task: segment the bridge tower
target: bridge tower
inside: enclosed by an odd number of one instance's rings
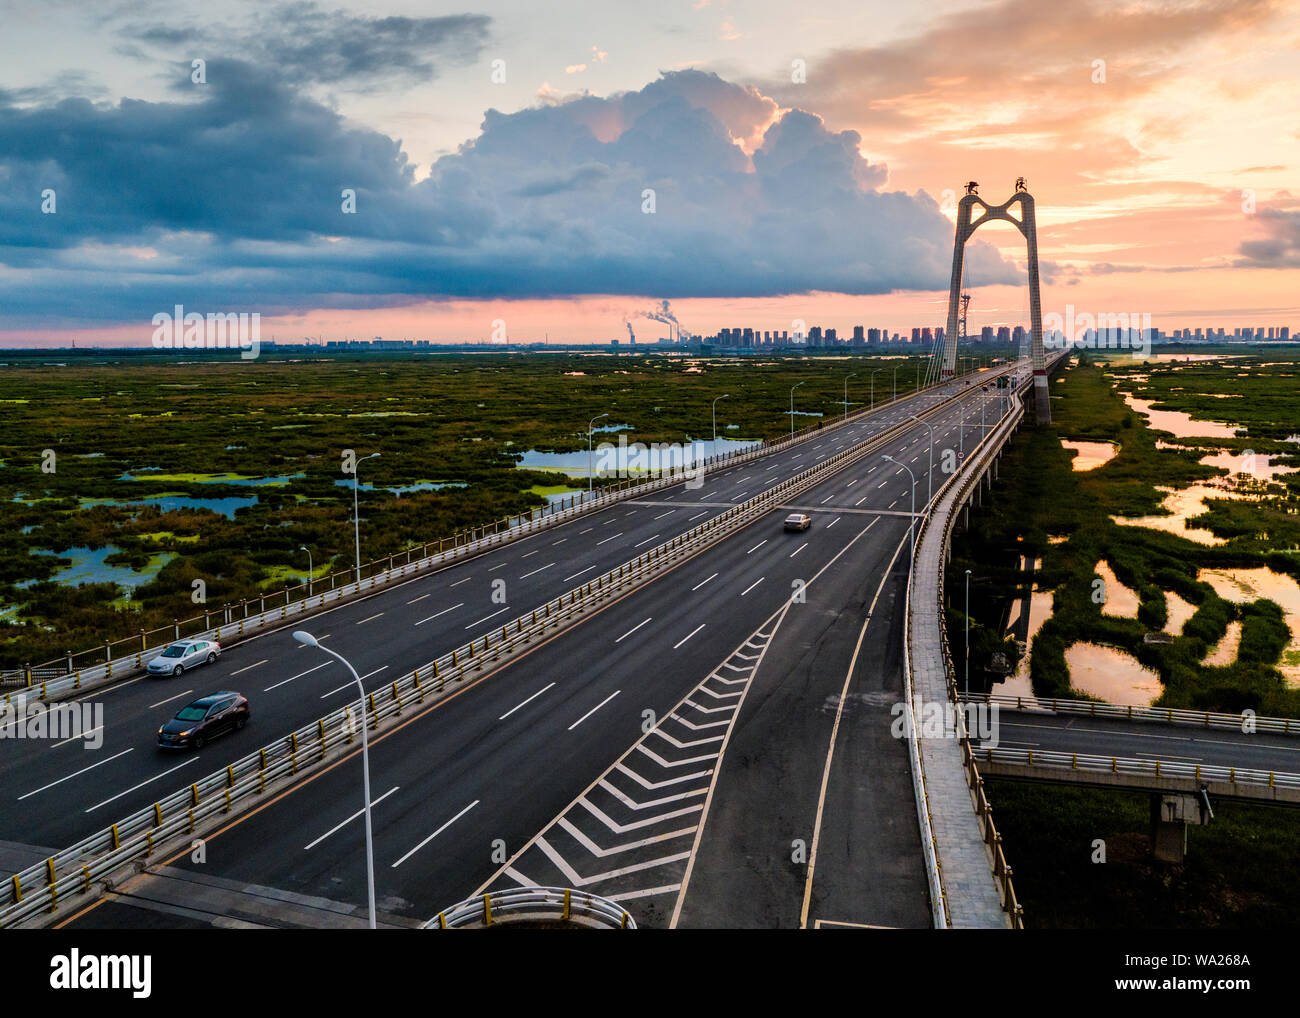
[[[1024,178],[1019,177],[1013,196],[1000,206],[992,207],[978,196],[978,183],[973,181],[967,184],[965,193],[958,205],[944,353],[941,374],[944,379],[951,378],[955,371],[960,320],[962,309],[962,287],[965,243],[978,227],[991,220],[1001,220],[1012,223],[1026,239],[1031,323],[1031,357],[1035,398],[1036,418],[1039,423],[1050,423],[1050,409],[1043,339],[1038,257],[1034,200],[1027,190]],[[1010,213],[1012,206],[1018,206],[1019,219]],[[976,205],[983,211],[975,215]]]

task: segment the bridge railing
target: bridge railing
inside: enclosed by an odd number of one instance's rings
[[[776,453],[857,422],[927,391],[925,387],[850,413],[844,418],[800,428],[793,436],[747,450],[713,456],[687,467],[663,469],[646,478],[630,478],[604,485],[593,495],[582,493],[517,516],[507,517],[362,564],[283,588],[252,599],[226,604],[165,626],[110,641],[36,665],[0,671],[0,686],[7,701],[13,690],[44,700],[55,700],[79,693],[144,670],[171,642],[187,638],[231,641],[280,624],[292,616],[307,614],[372,591],[385,584],[462,559],[624,501],[683,483],[703,470],[706,474]]]
[[[466,680],[480,677],[505,658],[586,615],[600,603],[629,591],[663,570],[772,511],[781,502],[818,483],[910,430],[911,421],[902,421],[850,447],[587,582],[433,660],[354,701],[174,793],[10,878],[8,903],[0,906],[0,927],[13,925],[42,912],[53,912],[69,895],[84,895],[127,864],[142,862],[192,836],[202,824],[216,820],[306,770],[353,750],[360,723],[375,727],[462,687]],[[922,418],[939,412],[946,403],[923,412]]]
[[[998,887],[1001,905],[1014,928],[1023,928],[1023,910],[1015,893],[1011,867],[1007,864],[1000,834],[996,828],[961,712],[956,711],[955,719],[963,766],[981,836],[988,852],[993,878]],[[945,561],[955,517],[976,483],[982,483],[987,466],[981,464],[976,470],[959,470],[941,487],[928,506],[917,537],[917,547],[921,546],[931,526],[941,525],[940,539]],[[977,463],[1001,447],[1019,425],[1024,415],[1023,405],[1017,393],[1011,411],[983,435],[962,466]],[[956,704],[959,700],[950,648],[946,639],[944,583],[942,563],[937,577],[936,604],[919,607],[937,614],[941,658],[950,702]],[[913,625],[913,590],[914,562],[908,583],[904,634],[908,701],[913,695],[911,676],[914,663],[910,653]],[[918,810],[924,801],[927,816],[922,821],[923,840],[934,837],[928,792],[917,790]],[[946,498],[952,499],[952,510],[940,517],[933,515],[934,507]],[[924,782],[924,770],[917,761],[914,766]],[[909,701],[908,714],[915,713]],[[945,909],[950,911],[945,892]],[[941,859],[938,873],[942,879]]]
[[[1300,790],[1300,774],[1216,765],[1185,763],[1155,759],[1112,757],[1057,751],[982,746],[975,749],[974,756],[987,763],[1107,773],[1153,778],[1183,778],[1198,782]]]
[[[561,923],[617,929],[636,929],[636,924],[629,912],[616,902],[588,893],[567,888],[549,887],[510,888],[477,896],[449,908],[422,925],[421,929],[485,928],[498,923]]]
[[[1029,712],[1042,712],[1117,719],[1138,722],[1173,724],[1300,736],[1300,719],[1260,716],[1249,710],[1238,714],[1144,705],[1130,705],[1057,698],[972,692],[962,694],[962,698],[969,702],[995,704],[1003,708]]]

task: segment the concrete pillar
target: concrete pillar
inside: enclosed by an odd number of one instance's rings
[[[1185,859],[1187,844],[1187,831],[1188,823],[1182,808],[1182,800],[1187,797],[1176,795],[1165,795],[1153,793],[1150,800],[1151,832],[1153,857],[1158,861],[1181,864]]]

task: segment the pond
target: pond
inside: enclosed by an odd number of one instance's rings
[[[1265,598],[1279,604],[1291,633],[1291,642],[1277,667],[1289,686],[1300,686],[1300,586],[1292,576],[1274,572],[1264,567],[1250,568],[1225,568],[1200,569],[1197,580],[1208,583],[1220,597],[1238,604]]]
[[[97,583],[110,582],[129,589],[134,589],[154,579],[165,564],[176,556],[171,552],[152,554],[145,570],[138,572],[127,566],[106,564],[105,559],[120,550],[109,545],[97,549],[86,547],[74,547],[61,552],[54,552],[38,548],[43,553],[56,554],[63,558],[70,558],[73,562],[49,578],[54,582],[70,586],[86,583]],[[27,587],[38,581],[26,580],[15,584],[20,588]]]
[[[77,500],[82,507],[97,505],[132,506],[156,506],[163,512],[178,510],[207,510],[233,520],[238,509],[255,505],[259,502],[257,496],[242,497],[236,496],[225,498],[204,498],[178,494],[167,494],[155,496],[146,496],[140,499],[128,500],[93,498],[81,498]]]
[[[1237,438],[1237,429],[1224,423],[1195,420],[1188,414],[1180,411],[1153,409],[1154,400],[1145,400],[1137,398],[1127,391],[1124,395],[1125,401],[1131,408],[1147,417],[1149,426],[1154,429],[1168,432],[1179,438],[1197,437],[1220,438]]]
[[[1069,646],[1064,653],[1072,688],[1114,704],[1149,705],[1163,692],[1158,673],[1146,667],[1130,654],[1115,648],[1087,642],[1079,642]]]
[[[450,488],[463,488],[468,487],[468,482],[459,482],[449,481],[443,482],[421,481],[407,485],[381,486],[379,490],[385,490],[397,495],[418,491],[432,491]],[[333,481],[334,485],[351,489],[354,481],[345,478]],[[361,482],[358,487],[362,491],[371,492],[375,490],[374,482]]]
[[[1111,516],[1115,523],[1126,526],[1142,526],[1164,531],[1207,546],[1219,546],[1227,543],[1226,539],[1220,538],[1209,531],[1190,524],[1189,520],[1207,513],[1206,498],[1231,498],[1232,494],[1224,489],[1198,484],[1182,489],[1172,489],[1162,486],[1156,486],[1159,491],[1167,492],[1162,504],[1169,514],[1160,516],[1130,517]]]
[[[1116,443],[1106,442],[1069,441],[1063,439],[1061,443],[1064,448],[1075,451],[1076,455],[1072,458],[1072,469],[1077,472],[1095,469],[1112,459],[1119,452],[1119,447]]]

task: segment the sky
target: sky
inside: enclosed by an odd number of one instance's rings
[[[945,322],[956,198],[971,179],[992,206],[1005,201],[1022,175],[1036,200],[1044,313],[1145,314],[1160,328],[1300,325],[1300,68],[1300,6],[1287,0],[964,2],[665,0],[661,2],[319,3],[0,1],[0,346],[148,343],[158,312],[260,313],[263,339],[421,338],[437,341],[608,342],[633,327],[644,341],[667,333],[644,315],[666,299],[689,331],[707,335],[729,326],[798,331],[800,324],[902,330]],[[969,326],[1028,322],[1024,241],[1011,225],[982,227],[968,246],[964,287],[973,294]]]

